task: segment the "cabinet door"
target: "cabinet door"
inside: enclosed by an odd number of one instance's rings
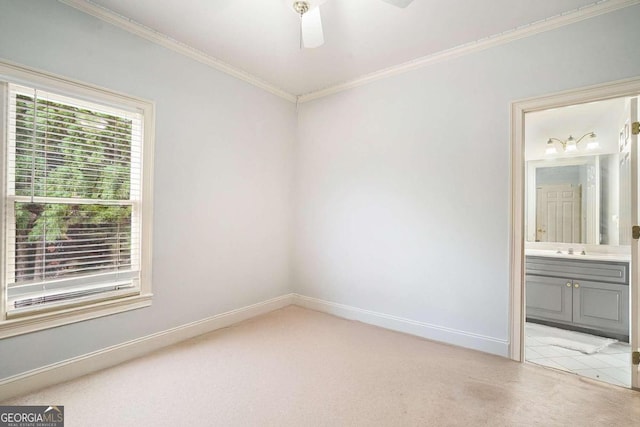
[[[625,285],[579,280],[574,280],[573,309],[573,320],[575,324],[629,335],[629,287]]]
[[[526,291],[526,316],[537,319],[570,322],[572,321],[572,298],[573,288],[571,280],[561,278],[527,275],[525,283]]]

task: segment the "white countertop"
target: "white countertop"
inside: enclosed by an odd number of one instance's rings
[[[600,253],[588,253],[582,256],[581,251],[574,251],[574,254],[568,254],[567,251],[562,251],[562,253],[558,253],[554,250],[536,249],[525,249],[525,256],[534,256],[582,260],[620,261],[625,261],[627,262],[631,260],[631,254]]]

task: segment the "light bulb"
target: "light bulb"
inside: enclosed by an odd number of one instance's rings
[[[550,139],[547,143],[547,147],[545,151],[545,154],[548,155],[557,154],[557,151],[555,146],[551,140]]]
[[[570,135],[567,141],[566,142],[565,151],[568,152],[572,152],[577,151],[577,145],[575,139]]]
[[[599,148],[599,142],[597,141],[595,133],[592,133],[590,136],[589,142],[587,144],[586,149],[589,150],[595,150]]]

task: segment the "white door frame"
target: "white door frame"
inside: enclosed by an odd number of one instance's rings
[[[510,181],[511,185],[510,206],[510,235],[510,330],[509,355],[511,359],[524,362],[524,282],[525,192],[524,126],[524,119],[525,113],[614,98],[640,95],[640,78],[633,78],[624,80],[561,92],[545,96],[516,101],[511,104],[511,154]],[[632,295],[633,300],[632,307],[636,307],[640,295]]]

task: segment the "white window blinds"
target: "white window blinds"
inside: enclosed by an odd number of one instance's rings
[[[112,297],[139,290],[140,269],[141,191],[143,114],[114,108],[18,85],[8,84],[8,138],[5,213],[6,240],[5,263],[8,316],[58,305]]]

